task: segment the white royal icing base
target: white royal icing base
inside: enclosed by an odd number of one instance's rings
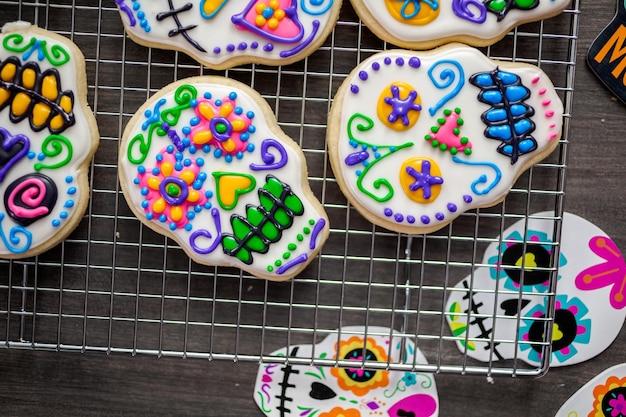
[[[570,0],[541,0],[537,6],[529,10],[511,9],[502,20],[498,21],[498,15],[486,11],[484,22],[478,23],[461,17],[454,12],[453,3],[482,3],[482,1],[455,0],[447,1],[434,1],[438,4],[439,14],[435,19],[428,23],[421,25],[408,24],[394,17],[388,10],[385,4],[385,0],[356,0],[366,8],[368,13],[380,27],[370,27],[377,35],[388,42],[407,47],[419,47],[419,43],[433,47],[441,45],[451,40],[451,39],[477,46],[484,46],[494,43],[506,34],[510,29],[523,23],[538,20],[558,14],[570,4]],[[474,5],[470,5],[466,10],[477,18],[480,14],[479,9]],[[404,2],[420,4],[422,8],[430,7],[422,0],[415,2]],[[355,7],[357,13],[363,13],[359,7]]]
[[[249,94],[254,92],[242,84],[219,77],[197,77],[179,81],[151,98],[135,115],[126,128],[120,154],[120,174],[125,197],[138,217],[146,224],[159,233],[166,234],[176,240],[191,258],[202,264],[238,267],[258,276],[274,280],[285,280],[301,272],[320,250],[329,232],[328,220],[321,206],[312,193],[306,181],[306,161],[296,144],[277,128],[275,121],[266,119],[272,113],[259,96],[256,100]],[[137,183],[139,165],[144,166],[148,173],[156,164],[157,155],[173,142],[166,136],[162,137],[155,134],[145,160],[140,164],[131,162],[128,154],[129,140],[140,134],[148,134],[142,127],[147,119],[145,110],[154,110],[156,102],[165,100],[160,107],[161,111],[175,106],[174,95],[177,88],[184,85],[192,85],[197,91],[197,99],[201,101],[205,93],[210,93],[213,100],[228,97],[232,92],[236,93],[235,104],[243,109],[243,115],[253,111],[252,125],[256,128],[247,142],[255,146],[252,151],[244,151],[240,158],[234,156],[229,163],[224,156],[215,157],[214,153],[217,148],[212,144],[208,153],[200,147],[192,153],[188,147],[182,152],[185,158],[204,160],[200,171],[207,175],[202,187],[203,192],[210,191],[212,195],[208,200],[211,206],[202,208],[189,223],[190,231],[181,226],[171,231],[169,221],[150,220],[146,217],[148,212],[142,204],[145,199],[141,192],[141,185]],[[293,216],[293,224],[282,231],[280,240],[270,244],[267,253],[252,252],[253,262],[248,265],[234,256],[226,254],[221,243],[208,253],[200,253],[192,243],[194,233],[200,230],[209,231],[210,237],[206,235],[195,240],[196,247],[209,248],[220,235],[214,215],[217,211],[222,234],[233,234],[230,220],[233,215],[246,216],[247,206],[258,207],[260,203],[258,191],[265,184],[267,175],[272,175],[288,185],[304,206],[303,215]],[[254,190],[241,194],[234,208],[226,209],[219,203],[215,172],[228,172],[252,175],[257,183]],[[192,107],[182,111],[179,121],[173,128],[181,138],[191,138],[193,134],[183,134],[183,127],[191,127],[196,116]],[[263,142],[269,139],[282,143],[287,161],[284,166],[275,168],[270,166],[284,160],[277,147],[269,147],[270,158],[262,159]],[[280,268],[304,254],[308,259],[281,272]],[[264,170],[252,170],[251,165],[266,166]],[[289,244],[296,244],[296,248],[290,251]],[[287,252],[291,252],[289,259],[282,256]],[[321,229],[314,230],[317,223]],[[136,146],[131,155],[136,153]]]
[[[336,97],[331,113],[328,136],[333,170],[345,194],[370,221],[393,230],[409,233],[422,233],[437,230],[467,210],[492,205],[500,201],[508,192],[520,173],[558,145],[562,119],[562,104],[547,76],[538,68],[528,65],[497,64],[473,48],[457,44],[425,53],[402,51],[389,51],[374,55],[358,66],[345,81]],[[499,66],[500,70],[517,74],[530,92],[530,97],[523,102],[534,108],[534,115],[530,118],[535,125],[532,135],[537,141],[537,149],[519,157],[516,163],[511,164],[511,158],[496,151],[501,141],[484,137],[486,127],[480,116],[491,107],[477,99],[481,89],[469,83],[469,77],[476,73],[493,71]],[[389,84],[401,81],[410,84],[418,93],[422,108],[416,124],[406,131],[397,131],[385,126],[377,116],[377,100]],[[416,203],[405,194],[400,183],[400,166],[411,157],[428,157],[439,165],[444,182],[441,186],[439,195],[428,203]],[[367,168],[364,164],[347,165],[346,157],[362,150],[362,146],[353,147],[348,136],[348,124],[351,117],[358,113],[373,119],[374,127],[366,131],[359,131],[354,122],[352,130],[357,139],[379,146],[399,146],[411,141],[413,146],[398,150],[377,163],[374,155],[376,151],[369,146],[367,163],[376,162],[363,179],[363,186],[377,197],[387,195],[388,189],[376,180],[387,179],[393,191],[393,197],[387,201],[379,202],[362,192],[357,185],[358,174]],[[468,156],[460,152],[456,156],[457,160],[483,165],[470,165],[454,162],[451,154],[432,147],[424,138],[443,116],[443,110],[459,108],[464,122],[460,129],[460,136],[466,136],[472,144],[472,153]],[[429,77],[430,70],[436,78],[445,70],[454,72],[452,86],[438,90]],[[431,116],[429,110],[450,94],[459,81],[459,70],[448,62],[456,62],[463,71],[464,84],[457,95],[451,97]],[[479,195],[498,178],[497,170],[485,164],[493,164],[500,173],[500,180],[483,195]],[[409,60],[417,56],[420,63],[418,69],[409,65]],[[389,151],[379,148],[379,153],[383,156]],[[398,58],[403,60],[402,66],[395,64]],[[391,64],[385,64],[386,57],[390,59]],[[366,73],[367,80],[363,79],[361,73]],[[471,202],[466,201],[466,196],[471,197]],[[451,211],[449,204],[455,205]],[[380,65],[377,71],[373,66]]]
[[[341,0],[325,0],[318,5],[310,0],[279,0],[282,8],[295,7],[296,19],[301,25],[300,29],[290,33],[299,33],[301,39],[285,41],[286,35],[281,39],[267,34],[272,30],[255,31],[233,22],[233,16],[239,15],[251,5],[254,9],[258,3],[269,5],[269,0],[234,1],[222,0],[191,0],[187,2],[175,2],[174,8],[184,10],[164,18],[162,13],[170,11],[169,0],[119,0],[118,5],[124,26],[131,37],[140,43],[167,49],[181,50],[203,64],[216,69],[223,69],[244,63],[257,62],[274,65],[283,65],[303,58],[319,47],[335,24],[341,5]],[[204,17],[201,11],[204,4],[210,2],[220,5],[210,17]],[[183,33],[200,46],[201,50],[184,37]],[[174,17],[180,22],[180,26],[189,29],[180,31]],[[171,37],[172,31],[179,33]]]

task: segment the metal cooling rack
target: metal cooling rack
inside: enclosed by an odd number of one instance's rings
[[[577,41],[579,0],[562,14],[547,21],[524,25],[484,52],[492,58],[538,65],[550,76],[565,105],[564,133],[557,150],[546,160],[521,176],[504,202],[494,207],[468,212],[447,227],[431,235],[407,237],[371,225],[346,203],[333,177],[325,153],[325,122],[333,94],[352,68],[364,58],[389,46],[368,32],[346,0],[338,23],[325,45],[305,61],[279,68],[250,65],[219,73],[251,85],[271,104],[283,130],[300,144],[306,155],[313,192],[323,203],[331,221],[331,235],[318,258],[297,279],[284,283],[266,282],[232,269],[201,266],[191,262],[177,245],[140,224],[128,208],[118,186],[116,164],[119,139],[129,118],[150,95],[169,83],[188,76],[211,73],[183,54],[140,47],[126,38],[114,0],[0,1],[0,21],[25,20],[73,39],[86,55],[90,104],[97,117],[102,138],[91,168],[92,197],[86,214],[76,231],[63,243],[36,258],[0,262],[0,342],[4,347],[69,351],[93,351],[216,359],[332,365],[343,364],[333,359],[273,357],[268,353],[293,344],[315,343],[345,325],[392,327],[401,337],[414,338],[431,364],[364,363],[367,367],[466,374],[537,376],[548,370],[547,361],[533,368],[517,360],[476,362],[459,351],[445,321],[444,303],[453,286],[481,264],[483,251],[509,225],[539,211],[554,210],[554,251],[558,254]],[[491,315],[467,314],[468,323],[478,317],[495,318]],[[491,340],[496,343],[517,343],[513,340]],[[554,300],[554,285],[546,295]],[[542,348],[549,354],[549,343],[544,341]]]

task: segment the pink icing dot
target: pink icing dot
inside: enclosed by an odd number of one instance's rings
[[[554,115],[554,111],[550,110],[551,111],[547,111],[545,114],[545,116],[549,118],[553,116]]]
[[[541,95],[544,95],[545,94],[547,90],[544,88],[543,88],[539,90],[539,94]]]
[[[551,102],[551,100],[549,99],[547,99],[543,101],[542,104],[544,106],[548,106]]]

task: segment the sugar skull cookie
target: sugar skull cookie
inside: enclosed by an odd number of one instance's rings
[[[562,123],[562,104],[547,76],[537,67],[491,61],[474,48],[455,44],[428,52],[390,51],[379,53],[362,62],[346,79],[336,94],[329,117],[327,138],[331,164],[341,190],[361,214],[372,222],[391,230],[409,234],[430,233],[443,227],[467,210],[496,204],[504,198],[519,175],[526,169],[546,156],[558,145]]]
[[[513,27],[532,21],[536,21],[554,16],[560,13],[570,4],[570,0],[453,0],[449,1],[429,0],[351,0],[355,10],[371,31],[382,39],[395,45],[410,49],[428,49],[455,41],[475,46],[487,46],[495,43],[506,35]]]
[[[98,145],[99,135],[94,117],[87,104],[87,87],[84,58],[76,46],[66,38],[23,22],[14,22],[3,26],[0,38],[0,190],[2,197],[0,208],[0,257],[7,258],[27,257],[41,253],[64,239],[77,226],[85,211],[90,194],[87,175],[89,162]]]
[[[552,352],[549,364],[554,367],[575,364],[592,358],[606,349],[617,336],[626,317],[626,264],[618,248],[607,234],[585,219],[569,213],[563,215],[560,254],[553,260],[556,245],[552,240],[554,225],[552,212],[533,214],[526,224],[525,218],[506,229],[501,238],[486,249],[481,266],[454,287],[446,304],[447,320],[453,335],[457,337],[458,348],[469,356],[482,361],[518,358],[532,365],[541,363],[545,346],[551,344]],[[554,321],[548,321],[550,283],[557,279]],[[546,326],[552,326],[552,339],[546,339]],[[553,274],[552,261],[558,268],[558,275]],[[497,299],[494,294],[497,287],[499,292]]]
[[[329,335],[317,345],[296,345],[273,352],[270,356],[281,356],[301,359],[315,357],[333,361],[354,363],[354,367],[320,367],[291,364],[262,364],[258,372],[254,392],[254,398],[259,408],[268,417],[291,415],[311,416],[328,417],[334,416],[357,417],[381,416],[400,417],[435,417],[439,415],[439,404],[436,385],[432,374],[419,372],[407,372],[367,369],[366,362],[383,363],[408,363],[427,364],[426,359],[412,339],[399,336],[389,328],[375,327],[343,327],[338,334]]]
[[[142,45],[182,51],[208,67],[215,69],[224,69],[251,62],[272,65],[284,65],[303,59],[319,48],[334,27],[341,7],[341,0],[249,0],[245,1],[211,0],[193,0],[185,2],[176,2],[172,0],[116,0],[126,31],[131,38]]]
[[[197,262],[212,265],[236,266],[257,276],[275,280],[285,280],[301,272],[320,250],[330,231],[325,211],[309,189],[305,159],[298,146],[279,129],[268,105],[256,92],[241,83],[221,77],[195,77],[171,84],[152,97],[132,118],[125,129],[120,152],[119,171],[122,188],[130,207],[140,220],[154,230],[172,238]]]
[[[607,416],[614,417],[626,417],[626,364],[622,363],[605,370],[592,379],[577,391],[571,398],[566,401],[556,414],[555,417],[574,417],[581,416],[603,417]]]

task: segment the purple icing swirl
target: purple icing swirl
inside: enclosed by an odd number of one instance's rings
[[[482,1],[478,0],[452,0],[452,9],[455,14],[459,17],[467,20],[474,23],[480,24],[484,23],[486,19],[487,11],[485,6]],[[469,6],[474,6],[478,12],[478,16],[471,10],[470,10]]]
[[[261,157],[265,165],[250,163],[250,169],[256,171],[280,169],[288,163],[288,156],[286,150],[280,142],[272,138],[268,138],[263,141],[261,145]],[[277,150],[280,156],[280,160],[275,163],[275,156],[269,152],[270,148],[273,148]]]

